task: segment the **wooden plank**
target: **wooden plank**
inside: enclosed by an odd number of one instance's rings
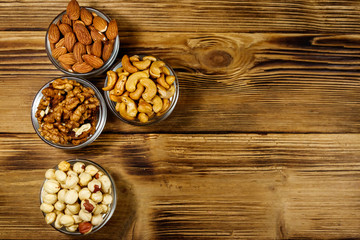
[[[1,134],[0,139],[0,180],[7,187],[0,190],[0,238],[35,239],[68,239],[44,224],[38,205],[39,189],[46,169],[65,159],[76,158],[85,158],[96,161],[110,171],[116,182],[119,195],[118,207],[114,216],[103,230],[90,236],[94,239],[190,239],[261,239],[265,238],[278,239],[314,239],[359,238],[360,206],[360,192],[358,187],[360,172],[360,134],[354,134],[200,134],[196,135],[178,134],[104,134],[93,145],[78,151],[63,151],[49,147],[32,134]],[[29,235],[36,230],[37,235]]]
[[[189,31],[213,33],[226,32],[313,32],[359,33],[358,27],[360,2],[350,0],[328,1],[314,1],[310,0],[296,1],[282,1],[264,0],[255,2],[235,0],[231,1],[211,0],[199,0],[195,2],[189,0],[173,1],[169,0],[157,1],[145,0],[120,2],[115,0],[106,0],[101,2],[93,1],[79,1],[81,6],[88,6],[99,9],[111,17],[117,19],[121,30],[131,32],[137,31],[144,32],[148,31],[163,32],[185,32]],[[66,8],[68,1],[41,1],[35,2],[31,0],[19,1],[7,0],[1,2],[0,15],[0,30],[21,30],[25,29],[46,30],[51,20]],[[26,27],[23,23],[29,23]]]
[[[247,132],[289,132],[358,133],[360,129],[360,86],[359,61],[360,35],[314,35],[292,34],[201,34],[165,33],[158,37],[152,32],[144,33],[123,33],[121,40],[122,45],[119,58],[125,53],[133,54],[137,53],[154,54],[163,58],[173,66],[178,74],[180,85],[180,98],[173,114],[164,122],[148,127],[133,127],[123,123],[110,114],[105,131],[110,132]],[[23,31],[25,32],[3,32],[0,36],[0,112],[0,132],[21,133],[33,133],[29,113],[32,101],[38,89],[49,80],[62,74],[53,67],[45,54],[43,43],[44,39],[41,33]],[[100,88],[103,86],[104,76],[89,79]]]

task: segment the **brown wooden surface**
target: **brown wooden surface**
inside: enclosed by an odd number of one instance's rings
[[[5,0],[0,3],[0,239],[72,239],[47,226],[39,209],[39,192],[45,171],[62,160],[74,158],[86,158],[97,162],[107,169],[115,179],[118,192],[118,203],[114,216],[102,230],[82,239],[343,239],[360,239],[360,1],[346,0],[261,1],[201,0],[79,1],[80,5],[94,7],[117,19],[121,44],[118,60],[125,54],[154,54],[168,61],[178,74],[180,85],[180,98],[172,115],[163,122],[147,127],[135,127],[122,123],[110,113],[103,133],[91,146],[75,151],[65,151],[53,148],[42,142],[34,132],[30,119],[31,103],[38,90],[49,80],[62,75],[47,58],[44,45],[45,33],[50,21],[66,7],[68,1],[17,1]],[[98,87],[103,87],[103,76],[89,79]]]

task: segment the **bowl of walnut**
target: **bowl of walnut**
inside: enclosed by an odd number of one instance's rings
[[[97,88],[87,80],[70,76],[65,76],[50,81],[42,87],[36,95],[33,101],[31,114],[32,122],[35,131],[44,142],[54,147],[62,149],[78,149],[86,146],[93,142],[101,133],[106,123],[107,113],[106,104],[101,94]]]
[[[132,125],[143,126],[153,124],[161,121],[167,118],[173,111],[177,103],[179,95],[179,84],[177,76],[175,72],[169,64],[162,60],[153,56],[139,55],[130,56],[124,55],[121,61],[108,71],[103,88],[106,102],[113,113],[121,120]]]
[[[45,46],[48,57],[54,66],[64,73],[69,75],[82,77],[96,75],[100,74],[107,70],[113,63],[117,56],[120,44],[118,33],[118,27],[115,19],[110,19],[107,15],[96,9],[89,7],[80,7],[79,3],[75,0],[71,0],[68,4],[66,10],[60,13],[50,24],[45,37]]]
[[[98,164],[89,160],[78,159],[74,160],[62,161],[54,168],[48,169],[45,173],[45,179],[41,187],[40,194],[40,209],[45,217],[45,222],[53,227],[60,232],[71,235],[79,235],[93,233],[101,229],[110,219],[115,211],[117,196],[114,181],[109,173],[102,167]]]

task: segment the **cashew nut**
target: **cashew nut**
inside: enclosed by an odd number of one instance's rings
[[[147,78],[141,78],[140,81],[141,84],[146,88],[142,96],[145,101],[151,101],[151,99],[153,99],[157,92],[157,89],[155,84],[151,79]]]
[[[121,96],[121,98],[122,102],[126,104],[126,109],[127,115],[129,115],[131,117],[136,117],[138,111],[137,108],[136,104],[131,98],[123,96]]]
[[[162,108],[157,114],[157,116],[161,116],[162,115],[169,109],[170,105],[170,103],[171,103],[169,99],[163,99],[163,104]]]
[[[170,76],[166,76],[166,82],[170,85],[172,85],[173,84],[175,80],[175,76],[169,75]]]
[[[169,99],[170,98],[174,95],[175,91],[175,87],[174,85],[170,85],[172,86],[167,90],[158,84],[157,87],[159,93],[161,98],[165,99]]]
[[[146,113],[139,113],[138,117],[139,121],[143,123],[148,122],[149,118]]]
[[[151,100],[151,102],[153,105],[153,110],[156,114],[157,113],[162,109],[163,103],[161,98],[157,95]]]
[[[157,83],[158,83],[163,87],[167,89],[171,87],[169,85],[165,80],[165,74],[164,76],[163,72],[159,78],[157,78]]]
[[[145,88],[144,87],[141,83],[138,83],[137,85],[137,89],[133,92],[129,94],[130,98],[134,100],[139,100],[142,94],[143,93]]]
[[[134,92],[136,90],[136,86],[139,80],[139,79],[143,78],[147,78],[147,77],[146,73],[142,72],[136,72],[129,76],[127,81],[126,82],[126,90],[130,92]]]
[[[123,94],[123,93],[125,89],[125,85],[127,78],[124,74],[119,74],[119,77],[115,85],[114,89],[114,93],[115,95],[119,95]]]
[[[135,119],[135,117],[132,117],[127,114],[126,108],[126,104],[123,102],[119,103],[116,104],[116,109],[120,114],[123,117],[127,120],[130,120],[131,121]]]
[[[144,72],[147,76],[148,79],[150,76],[150,69],[148,68],[140,72]]]
[[[159,78],[160,77],[160,73],[162,72],[161,68],[166,65],[165,64],[163,61],[156,61],[152,63],[150,67],[150,75],[155,78]]]
[[[137,62],[140,61],[139,56],[138,55],[134,55],[129,58],[129,59],[133,64],[133,62]]]
[[[170,70],[165,66],[164,65],[161,69],[164,74],[168,76],[171,75]]]
[[[114,102],[121,102],[122,100],[121,101],[121,96],[113,95],[115,94],[110,94],[109,97],[110,95],[110,100]]]
[[[145,56],[144,55],[143,60],[149,60],[153,62],[157,61],[157,59],[153,56]]]
[[[151,63],[152,62],[148,59],[146,60],[145,60],[133,62],[133,64],[136,68],[140,70],[144,70],[148,68],[149,68],[149,67]]]
[[[152,108],[151,104],[147,102],[141,98],[139,101],[138,107],[138,111],[142,113],[145,113],[150,114],[152,112]]]
[[[110,70],[110,71],[107,72],[107,76],[108,78],[107,82],[107,86],[103,88],[101,88],[105,91],[109,91],[113,89],[115,84],[116,84],[116,82],[118,78],[118,76],[116,72]]]
[[[117,69],[116,68],[116,73],[117,71],[118,75],[122,74],[126,76],[130,76],[128,75],[131,74],[122,67],[121,67]]]
[[[122,59],[122,65],[126,71],[130,73],[134,73],[138,71],[138,69],[131,64],[130,61],[129,57],[126,55],[124,55]]]

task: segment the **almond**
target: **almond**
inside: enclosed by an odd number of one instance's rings
[[[79,23],[85,26],[85,23],[83,21],[79,20],[75,20],[73,24],[74,25],[78,23]]]
[[[93,227],[93,225],[91,223],[87,222],[80,222],[78,228],[80,233],[82,234],[86,234],[91,232]]]
[[[68,54],[64,54],[59,57],[58,60],[63,63],[68,65],[72,65],[76,63],[76,60],[73,53],[66,53]]]
[[[96,69],[100,68],[104,63],[102,59],[93,55],[91,55],[85,54],[87,55],[83,55],[83,60],[91,66]]]
[[[86,53],[90,55],[92,54],[91,50],[92,46],[91,45],[87,45],[86,48]]]
[[[92,29],[91,30],[91,36],[94,41],[99,40],[103,41],[103,42],[107,41],[107,39],[105,35],[94,28]]]
[[[48,38],[51,44],[52,43],[57,43],[59,41],[60,37],[60,32],[58,28],[55,24],[51,24],[48,31]]]
[[[65,40],[65,46],[69,52],[72,52],[73,50],[74,44],[76,43],[76,39],[74,34],[73,32],[69,32],[67,33],[66,33],[64,38]]]
[[[72,0],[68,3],[67,10],[67,14],[71,20],[77,20],[79,18],[80,14],[80,7],[77,1],[76,0]]]
[[[72,25],[72,21],[71,20],[67,14],[64,14],[62,17],[62,18],[61,22],[65,24],[68,24],[70,27]]]
[[[61,38],[55,45],[55,48],[57,48],[65,46],[64,44],[65,42],[65,38]]]
[[[51,51],[55,49],[56,47],[54,43],[50,43],[50,47]]]
[[[104,44],[102,55],[102,59],[105,61],[107,61],[110,57],[112,53],[114,46],[114,41],[112,40],[113,41],[108,41],[108,42]]]
[[[63,23],[59,25],[59,29],[63,36],[64,34],[64,37],[66,33],[71,32],[72,32],[72,29],[70,25]]]
[[[74,56],[78,63],[79,62],[83,62],[82,55],[86,54],[86,49],[84,45],[82,43],[78,42],[76,43],[75,44],[73,50]]]
[[[66,54],[67,53],[67,49],[63,46],[63,47],[56,48],[52,50],[52,56],[56,59],[57,59],[62,55]]]
[[[92,24],[93,17],[91,13],[85,8],[81,8],[80,15],[81,20],[86,24],[84,25],[88,25],[87,26]]]
[[[61,66],[67,71],[72,73],[73,71],[71,67],[71,65],[65,64],[61,62],[60,61]]]
[[[102,42],[99,40],[98,40],[94,42],[91,49],[91,53],[95,56],[96,56],[100,58],[102,54]]]
[[[118,33],[118,28],[116,20],[115,21],[114,19],[109,22],[107,32],[106,30],[106,35],[109,40],[115,39],[117,37]]]
[[[96,29],[101,32],[105,32],[107,29],[107,25],[108,25],[106,21],[102,18],[98,16],[94,17],[93,21],[93,25],[95,28]]]
[[[88,64],[85,62],[81,62],[83,63],[75,63],[72,67],[72,68],[75,72],[82,73],[87,73],[93,70],[93,67],[92,67]]]
[[[88,45],[92,43],[92,39],[89,32],[85,26],[79,23],[76,23],[73,28],[77,38],[79,42],[80,42],[85,45]]]

